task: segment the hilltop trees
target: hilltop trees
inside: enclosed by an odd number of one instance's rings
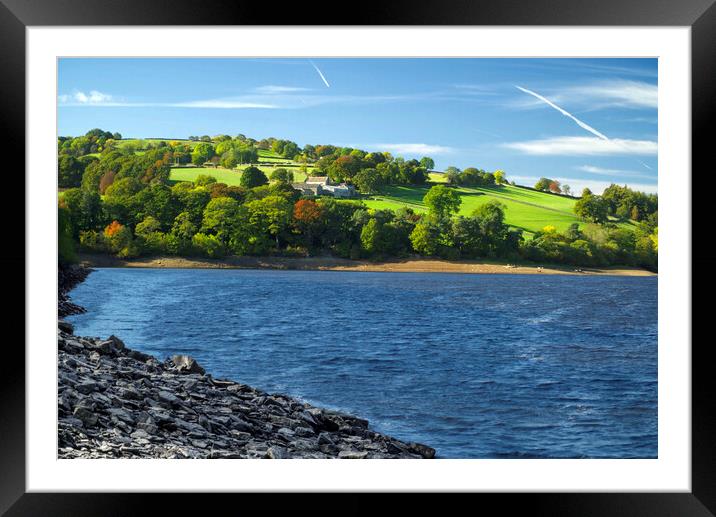
[[[431,170],[435,168],[435,163],[433,159],[429,157],[423,157],[419,162],[421,167],[425,168],[427,170]]]
[[[448,185],[471,187],[489,187],[505,181],[505,175],[504,171],[497,171],[494,173],[486,172],[485,170],[469,167],[461,171],[458,167],[450,166],[446,170],[446,177]]]
[[[652,214],[656,213],[658,206],[658,198],[656,194],[648,194],[641,192],[634,191],[626,186],[620,186],[612,183],[602,194],[602,198],[606,202],[609,215],[617,217],[620,219],[631,219],[637,221],[647,220]]]
[[[549,178],[541,177],[536,183],[533,187],[537,190],[548,192],[556,193],[558,194],[562,192],[559,181]]]
[[[345,182],[356,185],[363,192],[373,192],[382,185],[423,185],[428,179],[427,168],[416,160],[405,160],[401,158],[395,158],[389,153],[368,153],[362,150],[345,147],[325,146],[320,145],[313,148],[313,155],[317,158],[316,165],[317,170],[326,175],[334,182]],[[424,160],[431,160],[425,156]],[[358,185],[362,183],[363,189]]]
[[[459,184],[460,169],[454,166],[449,166],[446,170],[446,176],[448,184],[455,186]]]

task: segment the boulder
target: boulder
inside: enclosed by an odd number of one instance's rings
[[[170,359],[178,371],[181,373],[189,374],[190,373],[205,374],[204,368],[199,365],[196,360],[191,357],[187,355],[175,355]]]
[[[119,338],[114,335],[110,335],[108,339],[106,340],[112,343],[116,352],[119,352],[125,350],[125,345],[123,341]]]
[[[72,324],[63,320],[59,320],[58,323],[58,329],[68,334],[73,334],[74,329]]]
[[[423,444],[415,443],[408,444],[408,449],[412,452],[414,452],[427,459],[432,459],[435,455],[436,450]]]

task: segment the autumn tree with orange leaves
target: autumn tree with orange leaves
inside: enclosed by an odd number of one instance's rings
[[[305,199],[300,199],[295,203],[293,213],[294,224],[299,231],[304,235],[305,241],[308,246],[312,246],[315,233],[322,217],[323,212],[321,206],[313,200]]]

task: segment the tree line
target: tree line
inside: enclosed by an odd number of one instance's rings
[[[98,156],[81,156],[80,144],[74,145],[71,138],[57,142],[61,149],[58,175],[72,178],[72,188],[64,191],[59,203],[60,256],[71,257],[75,248],[127,257],[164,254],[218,258],[228,255],[304,255],[327,252],[344,258],[385,258],[417,255],[456,259],[488,258],[571,264],[579,266],[634,265],[657,269],[658,236],[657,197],[614,185],[598,197],[586,191],[574,209],[588,224],[575,224],[562,234],[549,225],[529,239],[505,222],[505,206],[496,200],[485,203],[468,215],[458,215],[462,199],[453,186],[469,184],[496,184],[506,181],[502,171],[490,173],[477,169],[454,170],[450,184],[431,186],[423,200],[428,213],[416,213],[413,209],[385,210],[368,209],[361,201],[344,201],[331,198],[304,198],[291,185],[293,174],[285,168],[274,170],[270,179],[255,166],[246,167],[241,176],[241,186],[229,186],[208,176],[200,176],[193,182],[169,183],[169,171],[187,144],[159,143],[137,155],[112,145],[115,134],[92,132],[91,137],[78,137],[97,146]],[[370,153],[348,148],[309,145],[300,150],[335,181],[367,182],[364,192],[390,182],[417,181],[424,184],[433,165],[427,160],[404,160],[385,153]],[[241,135],[196,144],[189,155],[205,144],[225,154],[264,144],[252,142]],[[609,220],[609,216],[625,217],[638,221],[635,230],[624,229]],[[82,166],[63,165],[63,161],[82,161]]]
[[[587,187],[583,190],[581,198],[575,204],[574,211],[580,217],[586,220],[597,223],[604,223],[613,218],[623,221],[629,220],[648,223],[653,226],[658,225],[658,196],[654,194],[649,194],[632,190],[626,186],[612,184],[603,191],[602,195],[594,195]]]

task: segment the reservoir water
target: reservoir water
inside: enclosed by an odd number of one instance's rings
[[[495,275],[246,270],[98,269],[71,293],[71,298],[89,312],[69,318],[78,335],[106,337],[115,333],[131,348],[155,355],[160,361],[176,353],[190,354],[216,378],[230,378],[270,392],[285,393],[319,406],[342,410],[369,420],[372,428],[405,441],[416,441],[435,447],[440,458],[657,458],[657,277],[526,275]]]

